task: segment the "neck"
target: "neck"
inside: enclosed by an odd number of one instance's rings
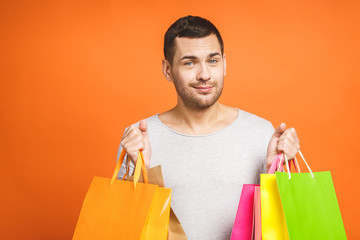
[[[179,103],[172,109],[167,113],[171,115],[171,121],[164,120],[171,127],[180,132],[189,134],[198,135],[206,134],[211,133],[215,131],[220,127],[219,122],[221,122],[224,114],[225,109],[223,105],[217,102],[210,107],[203,109],[192,109],[185,106]]]

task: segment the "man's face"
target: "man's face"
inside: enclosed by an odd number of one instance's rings
[[[184,37],[175,39],[176,50],[171,67],[168,63],[167,75],[164,71],[166,78],[173,82],[177,92],[179,103],[184,105],[192,109],[205,109],[213,105],[218,99],[222,92],[226,66],[225,57],[222,56],[219,43],[215,34],[210,35],[202,38],[188,38]]]

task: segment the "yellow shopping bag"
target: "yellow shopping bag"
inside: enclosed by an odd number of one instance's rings
[[[283,155],[279,154],[277,158],[273,163],[267,174],[260,174],[260,185],[261,207],[261,216],[262,238],[264,240],[288,240],[289,236],[284,213],[281,201],[276,179],[275,170],[281,170],[283,161]],[[296,161],[294,160],[297,165]]]
[[[117,163],[112,179],[99,177],[94,177],[84,200],[83,204],[73,237],[73,240],[95,240],[104,239],[108,240],[117,239],[135,240],[156,239],[163,240],[167,239],[170,211],[171,193],[171,189],[163,188],[156,185],[148,184],[147,175],[143,155],[139,152],[134,174],[134,182],[116,180],[117,173],[120,169],[126,152],[123,150]],[[138,183],[141,170],[143,174],[144,183]]]

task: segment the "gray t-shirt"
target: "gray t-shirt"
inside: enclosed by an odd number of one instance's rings
[[[265,171],[267,148],[270,139],[274,131],[272,124],[268,121],[257,116],[246,112],[239,109],[238,117],[233,123],[218,131],[207,135],[188,135],[176,132],[165,125],[160,121],[158,114],[146,119],[148,126],[148,132],[152,149],[152,155],[150,161],[150,168],[161,164],[165,186],[172,189],[172,197],[171,206],[179,219],[189,240],[213,239],[220,240],[230,239],[232,229],[238,205],[243,184],[258,184],[260,173]],[[125,173],[125,165],[124,163],[117,177],[121,178]],[[130,167],[132,173],[134,167],[132,163]],[[118,157],[122,149],[120,145]]]

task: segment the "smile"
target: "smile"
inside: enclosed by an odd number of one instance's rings
[[[211,91],[214,86],[197,86],[193,88],[197,89],[196,90],[202,93],[206,93]]]

